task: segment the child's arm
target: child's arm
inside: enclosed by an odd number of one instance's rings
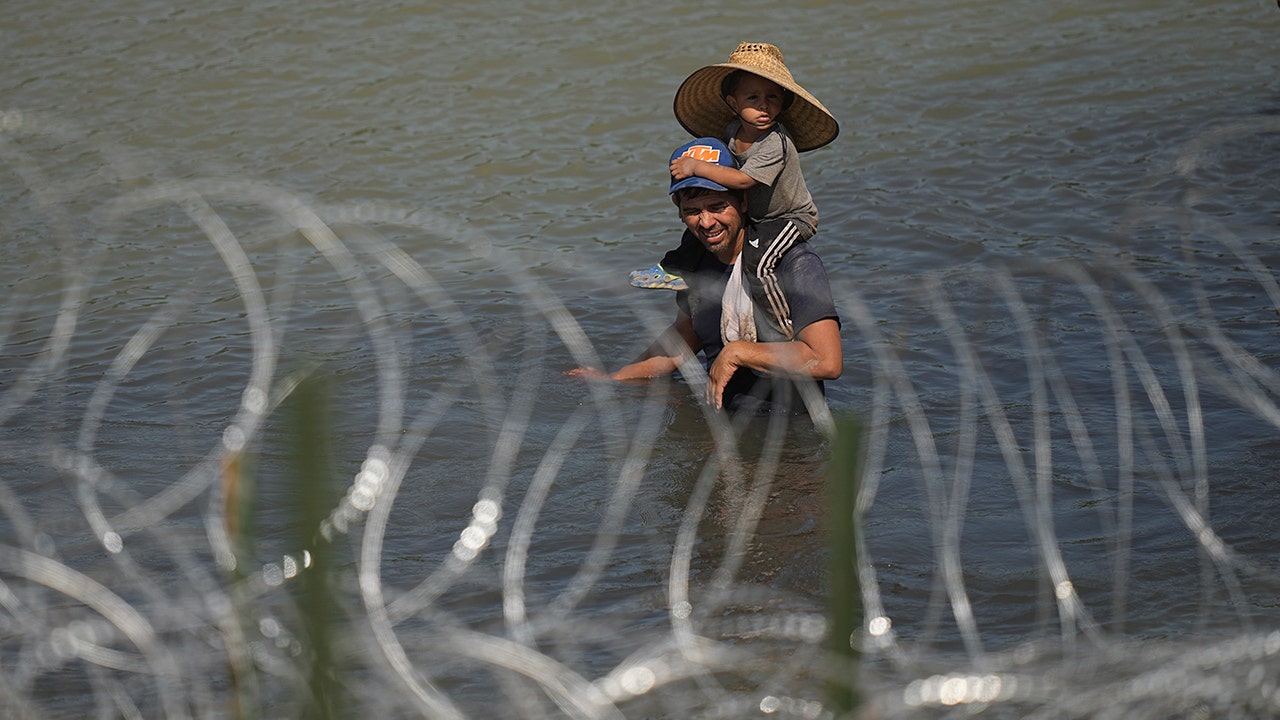
[[[670,169],[673,179],[678,180],[696,176],[712,181],[731,189],[740,190],[746,190],[756,184],[755,180],[738,169],[723,166],[690,157],[679,157],[671,162]]]

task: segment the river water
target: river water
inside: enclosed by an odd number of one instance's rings
[[[840,138],[801,159],[822,218],[817,237],[842,316],[846,374],[827,388],[833,416],[861,418],[866,688],[880,716],[1266,716],[1280,713],[1276,477],[1280,435],[1275,244],[1280,226],[1280,8],[1273,3],[1146,0],[790,3],[393,2],[7,3],[0,21],[0,281],[7,294],[0,325],[0,708],[15,717],[285,715],[299,714],[318,631],[306,621],[305,548],[332,559],[339,705],[390,717],[820,717],[832,711],[823,687],[830,495],[822,487],[833,447],[828,425],[715,416],[683,382],[611,387],[563,376],[577,364],[619,366],[673,317],[671,294],[627,287],[627,271],[651,264],[679,237],[664,178],[668,153],[686,139],[670,108],[679,81],[748,40],[778,44],[794,76],[840,119]],[[320,417],[328,441],[296,450],[296,429]],[[301,530],[311,500],[326,517],[319,546]],[[297,409],[318,377],[328,412]],[[312,459],[331,469],[291,480]]]

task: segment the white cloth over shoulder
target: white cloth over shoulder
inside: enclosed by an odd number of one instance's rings
[[[733,265],[728,282],[722,297],[722,307],[720,327],[722,343],[726,345],[732,341],[739,340],[754,342],[758,340],[755,323],[754,309],[749,292],[744,283],[741,259],[740,254]]]

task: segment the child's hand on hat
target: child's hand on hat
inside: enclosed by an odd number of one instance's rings
[[[670,168],[671,175],[674,180],[680,180],[697,175],[696,168],[705,161],[689,157],[679,157],[671,161]]]

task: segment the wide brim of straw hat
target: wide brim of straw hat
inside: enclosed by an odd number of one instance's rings
[[[771,80],[794,94],[794,102],[778,117],[800,153],[831,143],[839,134],[839,125],[830,112],[810,93],[797,83],[782,61],[782,56],[776,47],[762,43],[742,43],[729,57],[729,61],[701,68],[690,75],[678,89],[673,103],[675,115],[679,123],[694,136],[722,137],[726,126],[736,117],[720,93],[725,78],[736,70],[743,70]]]

